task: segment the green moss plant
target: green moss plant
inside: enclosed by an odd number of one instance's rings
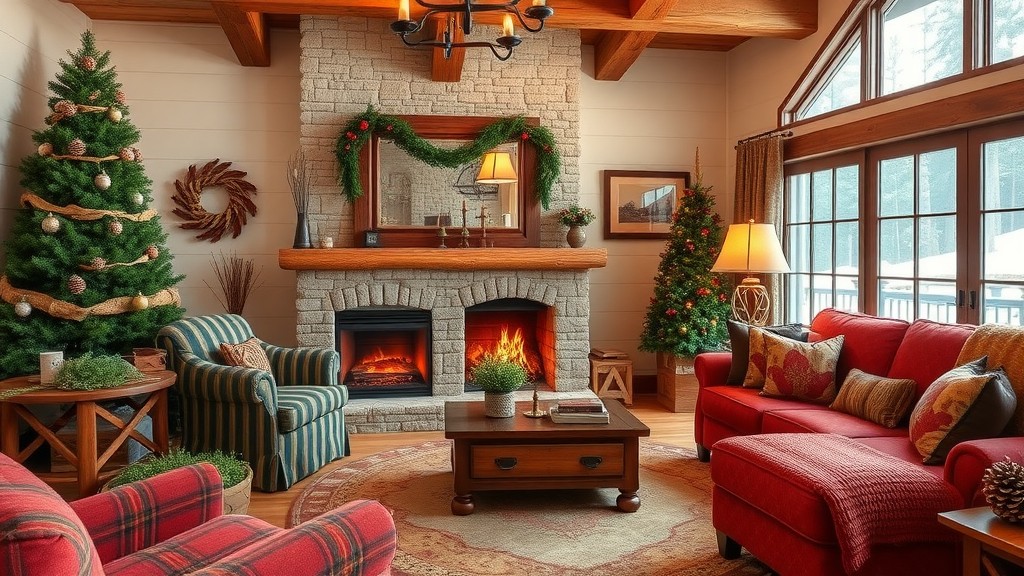
[[[129,381],[145,377],[138,369],[119,356],[111,355],[101,355],[95,356],[91,353],[86,353],[76,358],[65,360],[55,376],[55,384],[57,388],[71,390],[90,390],[117,387]]]
[[[229,488],[238,484],[243,481],[248,473],[247,462],[218,451],[197,453],[192,453],[182,450],[171,450],[168,454],[161,456],[154,456],[142,459],[127,466],[108,483],[107,487],[111,488],[133,482],[140,481],[171,470],[203,462],[208,462],[214,465],[220,474],[224,488]]]
[[[474,383],[486,392],[497,393],[505,393],[517,390],[527,381],[527,374],[524,368],[518,363],[497,358],[491,355],[487,355],[482,358],[479,364],[473,368],[472,373]]]

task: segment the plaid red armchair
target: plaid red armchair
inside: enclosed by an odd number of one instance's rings
[[[24,467],[0,453],[0,574],[15,576],[61,575],[156,576],[184,575],[303,576],[388,574],[396,549],[395,525],[388,511],[375,501],[355,501],[288,530],[249,516],[222,514],[222,485],[215,467],[205,464],[182,468],[68,504]]]

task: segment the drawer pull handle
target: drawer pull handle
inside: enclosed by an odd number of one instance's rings
[[[596,469],[603,462],[603,458],[599,456],[581,456],[579,462],[585,467],[589,469]]]
[[[513,457],[501,457],[493,459],[497,467],[502,470],[510,470],[514,468],[517,464],[517,458]]]

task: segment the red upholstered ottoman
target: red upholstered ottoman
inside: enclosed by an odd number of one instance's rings
[[[936,513],[961,508],[963,499],[953,487],[922,467],[883,453],[838,434],[757,434],[723,440],[714,445],[712,462],[713,498],[713,523],[719,535],[719,552],[726,558],[737,557],[741,546],[782,576],[854,574],[860,576],[923,574],[942,576],[959,574],[959,559],[955,536],[937,523]]]

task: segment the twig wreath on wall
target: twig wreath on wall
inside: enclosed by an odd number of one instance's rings
[[[524,117],[520,116],[501,119],[482,130],[475,140],[453,149],[446,149],[435,146],[427,140],[417,135],[408,122],[396,117],[382,114],[369,105],[366,111],[353,119],[343,128],[336,145],[336,153],[340,168],[340,184],[347,199],[351,204],[363,194],[360,178],[359,161],[360,151],[373,135],[393,142],[411,156],[431,166],[438,167],[456,168],[479,159],[487,152],[499,145],[510,141],[521,140],[535,146],[537,154],[536,179],[535,183],[537,198],[545,209],[549,208],[551,187],[560,174],[561,160],[551,131],[545,127],[527,125]]]
[[[256,194],[256,186],[243,179],[247,172],[236,170],[228,170],[232,162],[220,162],[218,157],[197,170],[196,165],[190,165],[184,179],[175,181],[176,193],[171,198],[179,207],[171,211],[186,221],[179,226],[185,229],[199,229],[205,231],[197,235],[197,239],[217,242],[226,230],[231,229],[232,238],[236,238],[247,221],[247,214],[255,216],[258,208],[249,196]],[[201,203],[201,194],[205,187],[222,186],[228,192],[228,204],[224,211],[215,214],[207,211]]]

